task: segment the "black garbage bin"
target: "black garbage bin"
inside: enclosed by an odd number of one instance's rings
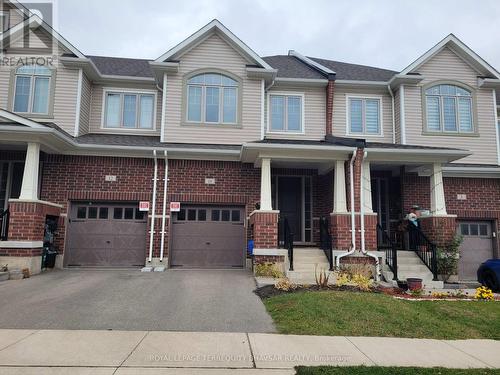
[[[54,268],[57,254],[57,251],[49,247],[45,247],[44,249],[42,263],[42,268]]]

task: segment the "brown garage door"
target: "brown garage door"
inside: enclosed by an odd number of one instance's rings
[[[459,224],[459,232],[463,237],[463,241],[460,247],[460,258],[458,268],[458,275],[460,280],[477,280],[477,270],[482,262],[493,257],[493,248],[491,223],[486,221],[461,221]]]
[[[102,203],[72,203],[68,233],[68,248],[65,258],[65,266],[92,266],[115,267],[143,266],[145,261],[146,233],[146,213],[138,210],[138,204]]]
[[[170,257],[169,262],[172,267],[201,268],[224,268],[243,267],[245,255],[244,209],[239,207],[194,206],[181,207],[181,212],[173,213],[173,221]]]

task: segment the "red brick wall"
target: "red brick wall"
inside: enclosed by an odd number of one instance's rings
[[[341,215],[335,214],[331,216],[331,233],[333,240],[333,248],[337,250],[349,250],[352,244],[351,231],[351,214],[345,214]],[[365,247],[367,251],[372,251],[377,249],[376,227],[377,223],[377,215],[365,215]],[[360,223],[361,225],[360,215],[355,215],[356,235],[356,249],[361,250]]]
[[[332,133],[333,119],[333,109],[334,89],[334,85],[335,81],[331,80],[329,80],[326,89],[326,134],[329,135],[333,134]]]
[[[252,229],[252,237],[254,241],[254,249],[270,249],[277,248],[278,222],[279,213],[263,212],[256,211],[250,216],[249,225]]]
[[[9,225],[9,240],[14,241],[42,241],[44,236],[44,229],[46,217],[49,215],[58,217],[60,214],[60,209],[57,207],[40,203],[22,202],[11,202],[9,205],[10,216]]]

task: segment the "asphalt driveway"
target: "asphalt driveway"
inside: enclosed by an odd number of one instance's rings
[[[18,281],[5,281],[0,283],[0,328],[49,329],[85,329],[192,331],[227,332],[274,332],[275,328],[260,299],[253,293],[255,282],[250,272],[241,270],[172,270],[161,273],[142,273],[138,270],[58,270]]]

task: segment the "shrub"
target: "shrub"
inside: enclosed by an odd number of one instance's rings
[[[317,270],[317,264],[315,267],[315,280],[316,284],[320,289],[328,287],[330,272],[325,270],[326,269],[321,269],[318,273]]]
[[[492,290],[486,287],[482,286],[476,289],[476,292],[474,298],[480,300],[494,300],[494,298]]]
[[[373,273],[372,266],[367,264],[356,263],[354,264],[346,264],[341,266],[342,271],[347,273],[351,278],[355,275],[361,275],[369,279],[373,277]]]
[[[424,289],[413,289],[415,290],[411,290],[410,293],[413,297],[420,297],[422,296],[424,291],[422,290]]]
[[[284,277],[277,280],[274,285],[276,289],[284,291],[288,291],[293,290],[297,288],[297,285],[291,282],[288,278]]]
[[[339,286],[343,286],[348,285],[351,281],[350,275],[348,273],[344,272],[339,272],[338,276],[337,276],[335,285],[341,287]]]
[[[451,275],[456,275],[458,271],[459,252],[459,248],[463,239],[461,235],[457,235],[447,247],[437,249],[438,270],[439,274],[443,275],[444,281],[448,281]]]
[[[264,263],[262,263],[256,264],[255,269],[255,275],[259,277],[267,277],[280,278],[284,277],[284,273],[280,270],[276,264],[268,262]]]
[[[372,285],[372,280],[368,277],[364,275],[360,274],[356,274],[351,277],[351,282],[361,290],[364,291],[368,291],[371,289]]]

